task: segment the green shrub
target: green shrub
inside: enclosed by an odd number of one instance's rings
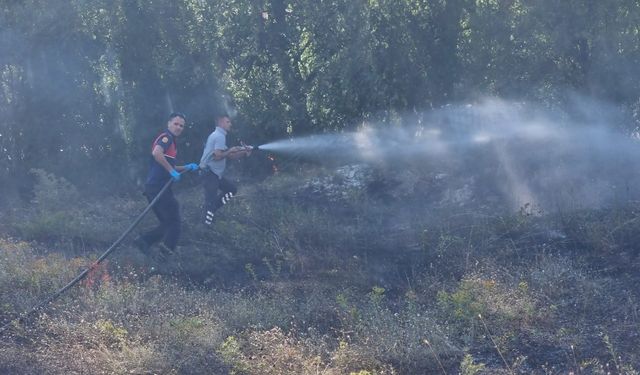
[[[244,373],[248,371],[248,367],[244,363],[245,359],[243,354],[241,350],[240,344],[235,336],[230,336],[225,339],[223,343],[220,347],[218,351],[221,356],[223,360],[227,365],[231,367],[233,373]]]
[[[36,181],[34,187],[34,196],[33,203],[39,207],[43,211],[51,211],[53,212],[66,210],[69,205],[77,204],[81,197],[76,187],[62,177],[58,177],[41,169],[31,169],[30,171],[35,177]]]
[[[81,239],[83,243],[88,244],[109,242],[115,240],[137,214],[142,211],[144,202],[138,202],[116,197],[111,197],[88,202],[89,197],[83,194],[73,185],[63,178],[54,175],[40,169],[31,169],[36,178],[34,189],[34,198],[26,208],[16,211],[10,225],[24,238],[43,241],[52,240],[63,240],[69,242],[73,239]]]
[[[455,291],[451,293],[441,291],[438,296],[438,303],[442,317],[459,337],[464,338],[466,345],[471,344],[481,336],[489,334],[482,323],[482,318],[491,329],[497,344],[505,348],[515,344],[524,332],[535,334],[539,329],[540,323],[549,320],[545,310],[530,289],[527,282],[500,277],[495,274],[486,276],[482,274],[472,274],[461,281]],[[490,344],[485,341],[486,346]]]
[[[469,354],[465,354],[464,358],[460,364],[460,375],[475,375],[481,373],[485,368],[485,364],[481,363],[475,365],[473,357]]]

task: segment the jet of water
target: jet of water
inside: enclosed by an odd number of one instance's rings
[[[398,169],[409,163],[421,165],[425,168],[438,169],[438,172],[472,176],[492,173],[492,178],[483,178],[508,195],[514,206],[562,201],[566,196],[590,206],[596,206],[618,193],[620,187],[640,184],[632,171],[640,158],[640,149],[631,137],[615,130],[611,124],[620,120],[607,106],[597,106],[592,102],[582,103],[566,112],[550,111],[535,105],[494,100],[489,100],[477,105],[449,106],[439,110],[423,113],[404,120],[402,125],[368,123],[352,132],[324,134],[281,140],[261,145],[258,149],[285,155],[300,156],[320,161],[340,161],[344,163],[370,163]]]

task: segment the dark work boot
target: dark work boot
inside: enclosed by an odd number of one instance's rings
[[[175,255],[175,251],[171,249],[163,243],[158,244],[159,250],[159,258],[166,261],[166,260]]]

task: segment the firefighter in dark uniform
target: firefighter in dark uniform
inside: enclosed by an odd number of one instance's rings
[[[150,203],[171,178],[174,182],[180,181],[180,172],[199,169],[198,164],[193,163],[181,166],[176,166],[177,147],[176,138],[180,136],[184,129],[185,123],[185,116],[180,113],[173,113],[168,117],[167,130],[159,134],[152,143],[151,152],[150,168],[145,185],[144,194]],[[159,225],[155,228],[142,234],[134,242],[140,250],[146,253],[152,245],[162,240],[160,246],[163,257],[174,253],[180,234],[180,221],[179,204],[175,198],[170,185],[155,204],[153,210],[159,221]]]

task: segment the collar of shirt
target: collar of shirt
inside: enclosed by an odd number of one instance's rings
[[[216,130],[220,131],[223,135],[226,135],[227,133],[227,131],[221,127],[216,127]]]

